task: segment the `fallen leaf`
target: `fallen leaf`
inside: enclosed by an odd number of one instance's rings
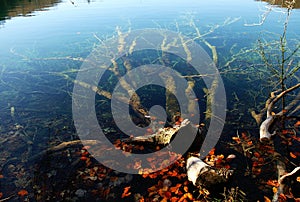
[[[19,191],[18,194],[18,195],[22,197],[29,194],[28,193],[26,190],[23,189]]]
[[[214,155],[215,151],[215,148],[213,148],[209,153],[209,155]]]
[[[271,200],[266,196],[264,196],[264,202],[271,202]]]
[[[290,156],[293,158],[297,158],[297,156],[291,152],[290,151]]]
[[[179,201],[179,198],[177,197],[173,197],[169,200],[172,202],[176,202]]]
[[[166,191],[164,194],[164,196],[168,199],[170,199],[172,197],[172,193],[170,191]]]
[[[267,182],[267,186],[268,185],[275,187],[278,187],[279,185],[278,181],[276,180],[268,180]]]
[[[276,194],[278,189],[275,187],[273,187],[272,190],[274,194]]]
[[[131,195],[131,192],[129,192],[129,189],[132,187],[128,186],[126,187],[125,187],[123,192],[121,198],[127,197],[127,196]]]
[[[259,158],[261,156],[258,152],[254,152],[254,156],[257,158]]]
[[[184,191],[187,192],[188,192],[188,187],[186,186],[184,186]]]

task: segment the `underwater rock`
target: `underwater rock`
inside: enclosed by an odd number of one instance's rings
[[[83,198],[86,192],[86,190],[80,189],[78,189],[75,193],[75,195],[81,198],[82,196]]]

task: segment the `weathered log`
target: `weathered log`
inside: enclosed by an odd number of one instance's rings
[[[165,145],[169,144],[172,138],[176,135],[179,130],[185,127],[190,126],[190,121],[187,119],[186,119],[182,121],[180,125],[175,125],[172,127],[161,128],[155,133],[151,135],[140,136],[124,139],[121,141],[128,143],[128,142],[133,143],[152,143],[161,145]]]
[[[192,182],[195,186],[207,187],[211,187],[213,185],[219,184],[228,181],[229,177],[233,175],[233,170],[231,170],[224,168],[215,168],[210,166],[201,160],[200,158],[192,156],[187,159],[187,166],[186,164],[188,180]]]

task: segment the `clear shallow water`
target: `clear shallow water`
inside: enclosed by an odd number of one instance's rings
[[[65,85],[63,79],[50,77],[49,72],[57,72],[72,68],[77,70],[81,64],[64,60],[51,60],[47,61],[37,60],[42,58],[85,57],[92,51],[93,44],[97,42],[95,35],[104,40],[116,34],[116,26],[125,32],[129,29],[156,28],[163,28],[175,31],[177,22],[181,32],[189,37],[196,33],[188,25],[192,18],[203,34],[207,32],[215,26],[221,25],[227,20],[232,20],[236,22],[216,29],[205,37],[208,42],[216,46],[219,53],[219,67],[221,68],[231,56],[230,50],[234,46],[233,52],[240,49],[253,46],[259,37],[269,39],[278,38],[277,34],[281,34],[285,16],[278,7],[271,12],[262,26],[245,26],[245,25],[259,22],[267,4],[248,0],[242,2],[238,0],[226,1],[191,1],[187,2],[177,1],[173,2],[145,1],[131,1],[95,1],[89,3],[85,1],[77,1],[73,4],[69,1],[56,3],[45,11],[33,11],[29,17],[20,16],[4,20],[0,30],[1,48],[0,46],[1,78],[4,82],[0,87],[2,91],[11,91],[17,94],[26,91],[27,94],[31,91],[37,91],[47,93],[64,94],[63,90],[71,91],[72,85],[56,87],[64,89],[56,91],[54,86],[57,80],[61,80],[61,85]],[[294,10],[289,23],[288,35],[292,45],[299,38],[299,10]],[[9,113],[9,105],[17,105],[16,111],[29,106],[31,102],[19,104],[20,96],[2,96],[1,103],[3,110]],[[53,103],[37,102],[35,107],[52,106]],[[202,44],[204,49],[210,54],[209,49]],[[26,95],[23,99],[29,99]],[[64,108],[67,106],[59,105]]]
[[[70,92],[72,92],[73,85],[71,81],[65,79],[60,73],[67,71],[80,69],[82,62],[65,59],[67,57],[84,57],[88,56],[97,40],[95,35],[103,40],[116,35],[116,26],[125,32],[129,29],[160,28],[177,31],[176,22],[180,28],[180,32],[190,37],[194,36],[195,32],[189,25],[191,18],[204,34],[214,27],[232,19],[233,23],[219,27],[204,37],[210,43],[216,46],[219,56],[219,69],[224,72],[228,67],[224,65],[232,55],[242,48],[250,48],[257,43],[257,38],[262,37],[268,40],[277,39],[282,32],[285,15],[279,7],[270,13],[262,26],[245,26],[245,25],[259,22],[267,4],[250,0],[212,1],[142,1],[130,0],[132,1],[75,1],[66,1],[58,2],[44,10],[39,9],[25,16],[11,17],[7,16],[0,26],[0,116],[1,134],[4,136],[11,131],[17,131],[19,126],[25,127],[29,137],[34,143],[33,151],[41,151],[48,146],[49,142],[58,142],[72,139],[75,133],[72,121]],[[253,121],[249,121],[248,108],[255,106],[246,91],[250,89],[260,89],[260,85],[265,84],[264,77],[259,77],[255,80],[246,82],[247,75],[235,73],[243,72],[250,63],[257,61],[244,55],[230,67],[237,70],[222,75],[228,100],[228,109],[234,111],[227,114],[230,127],[224,130],[229,131],[251,126]],[[300,21],[300,10],[294,9],[289,22],[288,33],[289,44],[293,46],[299,43],[300,37],[299,27]],[[211,56],[210,50],[202,42],[198,41],[203,47]],[[76,71],[66,73],[73,79],[76,75]],[[256,74],[256,70],[251,69],[252,75]],[[12,117],[12,106],[15,111]],[[263,97],[258,101],[264,101]]]

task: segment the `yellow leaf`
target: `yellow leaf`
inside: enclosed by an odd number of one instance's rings
[[[275,187],[273,187],[272,190],[274,194],[277,193],[277,188]]]

